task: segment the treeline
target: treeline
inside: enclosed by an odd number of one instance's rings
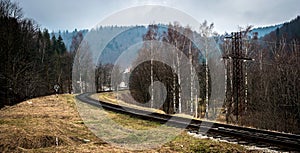
[[[231,76],[235,74],[232,69],[232,60],[227,60],[227,98],[225,102],[226,116],[228,122],[265,129],[295,133],[300,133],[299,129],[300,123],[300,85],[299,81],[300,75],[300,43],[299,34],[300,18],[298,17],[295,19],[288,23],[286,23],[280,28],[260,39],[253,37],[254,39],[244,38],[242,42],[242,56],[253,60],[249,61],[243,61],[241,82],[245,85],[240,87],[245,94],[240,94],[238,108],[238,122],[236,119],[237,115],[236,111],[237,105],[232,96],[234,93],[233,89],[234,81]],[[231,51],[231,42],[227,40],[228,41],[223,43],[222,47],[225,54]]]
[[[134,65],[135,68],[131,74],[129,81],[129,87],[131,94],[136,101],[140,103],[148,103],[148,107],[157,108],[162,110],[169,114],[178,113],[194,114],[195,110],[195,105],[199,105],[195,98],[204,99],[204,97],[197,97],[198,94],[196,90],[200,83],[205,85],[203,77],[199,80],[195,80],[196,70],[195,72],[191,71],[191,67],[195,67],[198,70],[206,70],[202,68],[203,64],[199,62],[200,54],[199,56],[200,51],[192,40],[194,32],[188,27],[183,27],[176,23],[167,27],[167,32],[163,33],[159,33],[159,25],[149,25],[147,33],[143,37],[144,44],[139,53]],[[165,46],[164,43],[172,45],[175,48]],[[205,91],[205,86],[202,86],[201,91]],[[161,85],[157,84],[155,86],[155,82],[163,83]],[[204,72],[196,71],[202,73],[206,73]],[[162,89],[164,85],[165,89]],[[162,98],[166,97],[165,100]]]
[[[297,17],[289,22],[284,23],[282,27],[278,28],[274,31],[264,37],[263,40],[268,41],[275,42],[279,43],[280,40],[285,39],[283,40],[287,43],[293,43],[293,41],[298,40],[299,42],[300,38],[300,26],[299,28],[300,22],[300,16],[297,16]]]
[[[299,126],[300,128],[300,84],[299,80],[300,76],[300,45],[296,40],[292,43],[286,43],[284,39],[281,39],[278,44],[276,43],[253,41],[252,48],[258,53],[251,56],[256,59],[256,62],[249,63],[247,66],[248,78],[248,87],[247,108],[241,118],[241,123],[243,124],[265,129],[295,133],[300,133]]]
[[[53,86],[57,84],[60,86],[59,93],[72,92],[72,85],[71,76],[74,51],[68,52],[61,37],[56,38],[54,35],[50,39],[50,35],[47,29],[41,30],[33,20],[23,18],[22,9],[17,4],[12,2],[9,0],[0,0],[0,63],[0,96],[1,100],[0,107],[7,105],[12,105],[29,98],[51,94],[55,93]],[[76,47],[76,42],[72,45]]]
[[[248,44],[248,50],[253,52],[256,54],[250,54],[250,57],[255,59],[255,62],[251,62],[248,66],[249,81],[248,112],[246,112],[247,116],[244,118],[243,122],[248,125],[261,128],[295,133],[300,133],[300,80],[299,82],[300,74],[300,18],[299,16],[295,19],[286,23],[280,28],[271,33],[260,40],[251,40]]]
[[[124,94],[118,97],[127,102],[142,106],[156,108],[170,114],[177,113],[182,113],[192,115],[198,118],[203,118],[216,119],[230,123],[272,130],[299,133],[300,117],[300,84],[299,80],[300,76],[300,48],[299,39],[295,38],[291,41],[292,36],[288,36],[285,31],[287,23],[279,30],[282,35],[273,35],[276,31],[262,39],[258,39],[257,37],[249,38],[247,33],[251,29],[242,30],[243,36],[241,43],[242,54],[245,58],[254,59],[250,61],[243,61],[241,81],[244,94],[240,94],[238,108],[238,121],[236,121],[236,104],[234,100],[233,81],[232,59],[223,60],[225,67],[221,70],[212,70],[213,62],[221,58],[212,56],[212,50],[211,46],[208,42],[213,35],[212,30],[213,26],[203,22],[201,33],[194,33],[190,28],[181,26],[177,24],[169,25],[166,32],[159,32],[159,25],[149,25],[146,33],[143,37],[143,45],[140,49],[135,62],[131,65],[134,69],[127,75],[128,79],[128,85],[131,96]],[[117,77],[124,77],[123,71],[118,71],[119,65],[99,63],[96,72],[96,81],[97,91],[104,90],[105,87],[116,90],[122,79],[118,80]],[[220,46],[223,57],[232,50],[232,40],[221,40]],[[182,54],[178,53],[170,54],[167,50],[178,49]],[[194,76],[187,63],[191,63],[196,72]],[[169,44],[175,48],[161,48],[163,43]],[[195,40],[191,39],[198,36],[202,39],[196,39],[201,45],[196,47]],[[218,95],[220,98],[225,89],[227,97],[224,99],[218,99]],[[217,75],[225,78],[214,79]],[[183,57],[187,58],[188,62],[184,61]],[[297,23],[293,19],[292,24]],[[292,33],[292,35],[297,35],[297,33]],[[154,41],[158,44],[153,45]],[[222,82],[216,82],[217,79]],[[222,85],[226,84],[226,88]]]
[[[121,65],[106,64],[99,62],[96,72],[96,81],[97,91],[104,90],[104,87],[116,90],[125,76],[128,82],[125,81],[130,91],[131,96],[124,95],[120,96],[124,101],[138,105],[160,109],[170,114],[179,113],[184,113],[199,117],[208,116],[208,99],[211,98],[211,87],[210,79],[211,75],[208,66],[208,58],[214,58],[211,51],[211,57],[206,57],[204,50],[208,50],[212,51],[210,41],[211,40],[208,35],[212,35],[211,31],[214,25],[208,25],[206,21],[202,26],[203,30],[202,34],[207,33],[207,36],[202,37],[197,33],[191,30],[191,28],[182,26],[177,23],[166,25],[149,25],[146,32],[143,36],[142,40],[143,44],[139,50],[136,58],[130,67],[134,68],[126,75],[117,68]],[[195,44],[196,39],[205,45]],[[220,100],[214,104],[220,104],[224,101]],[[217,116],[211,112],[210,116]],[[212,62],[211,65],[216,64]]]

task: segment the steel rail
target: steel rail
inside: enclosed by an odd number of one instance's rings
[[[232,125],[226,124],[217,123],[209,121],[205,121],[186,118],[157,113],[138,109],[125,106],[122,106],[102,101],[99,101],[90,97],[93,93],[86,93],[75,96],[76,98],[82,102],[101,108],[119,113],[130,115],[134,117],[157,122],[171,126],[182,128],[184,128],[195,131],[200,134],[202,130],[207,132],[206,133],[213,135],[232,137],[239,140],[259,144],[263,144],[285,150],[286,151],[300,151],[300,135],[276,132],[258,129],[251,128]]]

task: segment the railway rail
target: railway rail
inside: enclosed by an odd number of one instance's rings
[[[216,123],[214,122],[191,119],[152,112],[137,109],[105,102],[96,100],[90,97],[93,93],[85,93],[76,96],[76,98],[82,102],[101,108],[120,113],[131,115],[135,117],[147,120],[159,122],[167,125],[181,128],[185,128],[188,130],[198,134],[204,133],[209,135],[215,138],[225,139],[229,139],[231,141],[235,141],[241,144],[254,144],[257,146],[264,146],[270,147],[276,150],[285,151],[289,151],[300,152],[300,135],[294,134],[283,133],[270,131],[257,129],[226,124]]]

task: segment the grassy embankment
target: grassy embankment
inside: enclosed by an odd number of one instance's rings
[[[89,130],[83,122],[76,108],[76,104],[73,95],[58,95],[60,97],[50,96],[32,99],[14,106],[2,108],[0,111],[0,152],[245,152],[246,150],[238,145],[217,142],[211,140],[194,138],[183,132],[173,140],[164,144],[159,148],[141,151],[130,150],[118,147],[107,143],[96,136]],[[129,129],[142,130],[152,129],[160,126],[159,124],[134,118],[130,116],[106,111],[104,112],[116,123]],[[89,106],[83,105],[79,107],[91,107]],[[100,112],[105,110],[96,110]]]

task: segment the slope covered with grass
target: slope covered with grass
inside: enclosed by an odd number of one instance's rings
[[[210,140],[197,139],[190,136],[184,132],[171,141],[163,145],[159,148],[148,150],[135,151],[117,147],[107,143],[94,135],[85,125],[81,119],[77,111],[73,95],[59,95],[58,98],[55,96],[50,96],[32,99],[10,107],[5,107],[0,110],[0,152],[245,152],[245,149],[237,145],[225,143],[222,143]],[[106,111],[112,118],[114,120],[120,124],[130,128],[141,129],[154,128],[159,124],[134,118],[131,116]]]

